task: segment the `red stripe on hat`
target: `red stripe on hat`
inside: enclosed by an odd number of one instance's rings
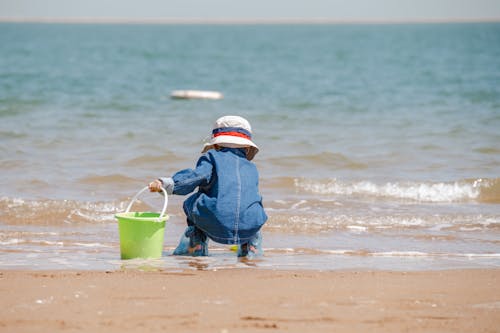
[[[213,134],[213,136],[214,138],[220,136],[232,136],[244,138],[250,140],[251,138],[247,135],[242,133],[236,132],[218,132],[220,133]]]

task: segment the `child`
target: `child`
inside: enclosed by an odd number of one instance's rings
[[[251,140],[251,126],[247,120],[238,116],[225,116],[216,120],[212,133],[210,143],[206,143],[195,169],[187,169],[179,171],[169,178],[160,178],[150,183],[148,188],[153,192],[160,192],[162,186],[168,194],[187,195],[198,187],[198,191],[186,199],[182,207],[187,217],[187,227],[173,255],[183,255],[204,256],[208,255],[208,237],[216,242],[224,244],[238,244],[238,257],[251,257],[262,253],[260,229],[267,220],[267,216],[262,205],[262,199],[258,187],[258,172],[256,167],[251,161],[260,149]]]

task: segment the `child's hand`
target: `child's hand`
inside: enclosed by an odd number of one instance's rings
[[[149,187],[150,192],[161,192],[161,189],[163,185],[161,181],[157,179],[150,183],[148,187]]]

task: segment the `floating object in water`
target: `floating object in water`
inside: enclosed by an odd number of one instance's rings
[[[215,100],[223,98],[223,94],[219,92],[215,91],[211,91],[189,90],[175,90],[170,94],[171,98],[176,99],[211,99]]]

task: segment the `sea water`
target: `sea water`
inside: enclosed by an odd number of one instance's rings
[[[241,267],[320,269],[432,269],[500,266],[500,23],[449,24],[354,25],[252,25],[0,24],[0,269],[110,269],[148,265],[165,269],[211,269]],[[215,119],[228,113],[246,117],[253,125],[254,139],[261,149],[255,160],[260,172],[260,186],[269,220],[263,229],[265,256],[257,261],[238,261],[229,248],[211,243],[211,257],[198,259],[170,256],[186,223],[181,207],[184,197],[171,196],[165,238],[165,257],[155,261],[120,261],[116,212],[123,212],[133,195],[155,178],[194,166]],[[172,100],[169,92],[179,89],[215,90],[225,94],[222,100]],[[147,193],[133,209],[161,210],[162,197]]]

